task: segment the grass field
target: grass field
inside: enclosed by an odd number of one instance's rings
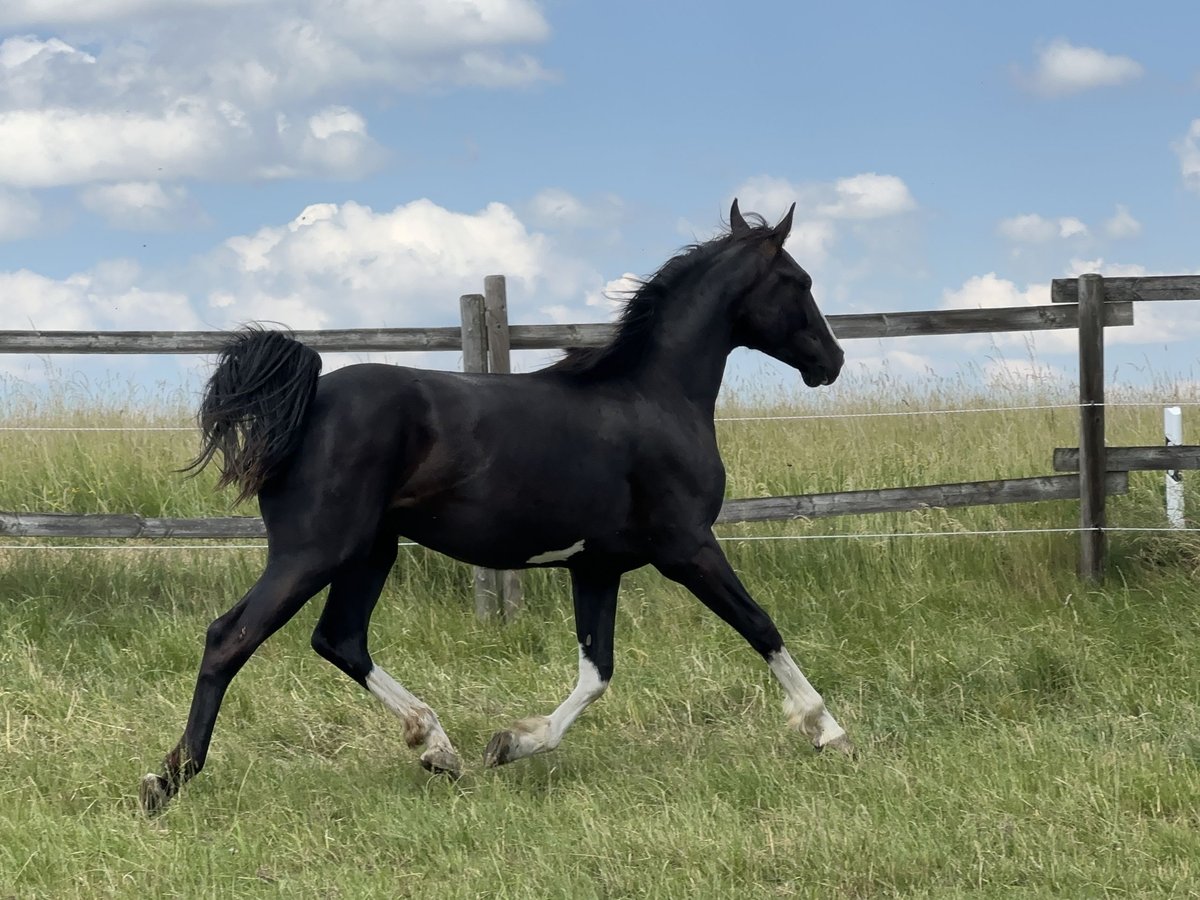
[[[1200,890],[1200,545],[1196,534],[1117,534],[1108,583],[1092,589],[1074,577],[1078,538],[1056,534],[726,543],[751,592],[773,613],[796,658],[863,751],[857,761],[814,752],[784,725],[780,693],[760,659],[689,596],[650,572],[628,576],[621,599],[616,680],[554,753],[492,771],[479,765],[489,735],[512,719],[551,710],[573,686],[576,659],[565,575],[550,571],[526,576],[527,610],[511,625],[479,624],[472,617],[468,569],[419,549],[404,550],[372,626],[374,655],[434,708],[469,765],[456,784],[420,771],[395,719],[307,647],[319,599],[262,649],[233,684],[219,721],[208,767],[157,820],[136,812],[136,783],[179,738],[206,625],[257,577],[262,550],[0,550],[0,897],[895,897],[1186,896]],[[1076,444],[1072,409],[721,424],[732,495],[745,496],[1048,474],[1052,447]],[[0,510],[225,514],[229,498],[170,472],[193,450],[194,435],[166,432],[0,432]],[[846,386],[831,404],[816,393],[781,399],[740,392],[722,414],[872,411],[1069,403],[1056,389],[1019,385],[981,393],[955,382],[913,391],[883,382]],[[1057,503],[724,528],[725,537],[1063,527],[1076,524],[1077,504]],[[9,389],[0,404],[2,426],[178,423],[188,418],[178,398],[136,397],[113,403],[65,390],[50,401]],[[1134,474],[1131,495],[1111,500],[1111,524],[1162,525],[1162,474]],[[1158,443],[1162,409],[1121,406],[1110,411],[1110,443]],[[1123,399],[1179,396],[1170,385]],[[1200,509],[1199,475],[1190,482],[1189,508]]]

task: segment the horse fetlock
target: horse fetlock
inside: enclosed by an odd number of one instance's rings
[[[844,736],[845,731],[828,712],[823,702],[819,701],[809,705],[803,705],[790,698],[784,701],[784,709],[788,719],[789,726],[801,732],[813,742],[814,746],[819,749]]]
[[[488,743],[483,759],[486,767],[494,767],[514,761],[557,746],[558,741],[553,738],[550,718],[545,716],[537,716],[524,719],[514,723],[510,730],[497,732]]]
[[[422,707],[413,710],[402,717],[405,744],[410,747],[416,747],[427,743],[430,737],[435,731],[440,730],[440,724],[436,716],[430,708]]]

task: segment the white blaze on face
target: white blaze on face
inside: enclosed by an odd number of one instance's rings
[[[581,540],[561,550],[553,550],[538,554],[527,560],[528,564],[548,563],[564,561],[584,549],[584,541]]]

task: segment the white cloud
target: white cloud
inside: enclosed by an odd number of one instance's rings
[[[1142,225],[1129,211],[1127,207],[1122,204],[1118,204],[1114,215],[1105,222],[1105,232],[1110,238],[1119,239],[1129,238],[1137,236],[1142,231]]]
[[[301,139],[296,155],[301,164],[296,174],[304,174],[305,169],[313,173],[345,178],[366,173],[382,160],[385,151],[368,136],[365,118],[346,106],[325,108],[308,119],[307,132]],[[286,126],[281,129],[281,133],[287,134]]]
[[[16,185],[44,187],[100,180],[116,180],[132,178],[158,168],[175,178],[202,174],[213,158],[226,153],[230,129],[205,105],[181,104],[161,117],[128,114],[55,109],[0,112],[0,180]]]
[[[598,308],[607,312],[611,312],[620,309],[624,304],[642,286],[642,280],[632,273],[626,273],[618,278],[610,280],[604,284],[602,288],[587,293],[585,303],[587,307]]]
[[[474,214],[454,212],[422,199],[382,213],[356,203],[312,205],[287,224],[231,238],[202,262],[207,283],[204,318],[217,325],[258,318],[274,319],[295,327],[449,324],[457,320],[459,295],[480,288],[485,275],[501,273],[509,277],[509,307],[515,321],[548,305],[547,299],[581,294],[594,276],[571,258],[557,252],[544,235],[529,231],[509,207],[495,202]]]
[[[996,308],[1035,305],[1049,302],[1049,284],[1031,284],[1022,289],[1013,282],[999,277],[995,272],[979,276],[972,276],[959,289],[943,291],[942,309]]]
[[[85,208],[102,217],[113,227],[128,230],[165,230],[180,224],[187,218],[199,215],[192,206],[185,188],[175,185],[163,185],[157,182],[121,182],[113,184],[89,186],[80,193],[80,201]]]
[[[1064,273],[1064,277],[1076,277],[1083,274],[1093,273],[1111,277],[1141,277],[1152,273],[1148,272],[1145,267],[1139,264],[1108,263],[1102,258],[1088,260],[1080,258],[1072,258],[1069,263]]]
[[[38,230],[41,224],[42,214],[39,202],[29,192],[0,190],[0,242],[30,236]]]
[[[1039,50],[1036,69],[1031,73],[1020,77],[1021,82],[1036,93],[1046,96],[1064,96],[1095,88],[1120,85],[1139,78],[1143,73],[1143,67],[1130,57],[1109,54],[1094,48],[1074,45],[1060,38]]]
[[[839,225],[848,221],[863,223],[893,218],[917,209],[917,204],[906,184],[898,176],[864,173],[824,183],[794,183],[782,178],[759,175],[746,180],[734,192],[744,213],[759,212],[769,222],[774,222],[784,214],[793,202],[797,204],[795,218],[787,249],[805,267],[818,267],[827,261],[839,238]]]
[[[797,205],[796,215],[801,219],[810,218],[830,220],[887,218],[915,210],[918,206],[904,181],[897,176],[863,173],[825,183],[793,183],[786,179],[769,176],[757,176],[744,181],[735,192],[743,212],[760,212],[770,223],[782,216],[794,201]]]
[[[0,305],[0,328],[17,330],[32,329],[48,330],[151,329],[185,330],[201,327],[185,295],[174,291],[155,290],[139,287],[136,283],[141,273],[134,264],[115,260],[63,279],[54,279],[26,270],[0,273],[0,295],[7,301]]]
[[[133,181],[149,175],[172,180],[205,177],[244,178],[248,175],[269,178],[309,175],[349,177],[361,174],[381,159],[383,151],[365,132],[365,121],[351,110],[323,111],[314,115],[301,130],[291,127],[285,118],[277,119],[274,130],[250,125],[240,111],[230,106],[215,108],[202,100],[184,100],[159,115],[49,109],[0,112],[0,182],[27,187],[46,187],[104,181]],[[266,156],[271,162],[257,162]]]
[[[1002,220],[996,227],[1000,235],[1011,241],[1021,243],[1043,243],[1058,239],[1087,236],[1089,232],[1087,226],[1075,217],[1062,217],[1055,219],[1049,219],[1037,214],[1024,214]]]
[[[568,324],[577,322],[577,317],[572,308],[564,304],[555,304],[542,307],[538,310],[556,324]]]
[[[896,176],[864,173],[858,175],[837,180],[833,185],[833,191],[836,197],[832,202],[819,206],[817,212],[822,216],[835,219],[873,219],[893,216],[914,210],[917,205],[904,181]]]
[[[147,13],[158,14],[208,8],[216,9],[257,4],[265,5],[272,0],[89,0],[85,4],[74,0],[7,0],[0,10],[0,26],[27,25],[68,25],[89,24]]]
[[[1180,140],[1171,145],[1179,157],[1182,177],[1185,185],[1188,189],[1200,192],[1200,117],[1192,121],[1188,131]]]
[[[533,0],[291,0],[287,3],[226,0],[91,0],[81,3],[54,0],[10,0],[0,7],[0,25],[85,28],[86,52],[61,37],[12,36],[0,43],[0,183],[30,187],[202,177],[232,179],[304,176],[357,177],[379,162],[381,153],[359,111],[322,105],[334,90],[370,87],[396,93],[445,84],[509,88],[548,77],[535,59],[515,48],[545,40],[549,28]]]
[[[812,210],[800,206],[801,195],[812,189],[794,184],[786,179],[770,176],[755,176],[744,181],[735,190],[733,196],[737,198],[742,212],[746,214],[757,213],[763,216],[769,223],[773,223],[784,215],[792,203],[797,203],[797,216],[801,219],[811,214]]]
[[[837,237],[835,225],[831,222],[818,220],[799,220],[794,222],[790,235],[785,245],[786,250],[803,266],[820,265],[827,260]]]
[[[1060,235],[1061,238],[1066,239],[1077,236],[1088,236],[1088,228],[1083,222],[1076,218],[1072,217],[1063,217],[1058,220]]]

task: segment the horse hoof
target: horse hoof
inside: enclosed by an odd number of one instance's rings
[[[171,798],[165,780],[156,774],[150,773],[143,777],[139,785],[139,800],[142,811],[147,816],[153,816],[161,812]]]
[[[852,759],[857,759],[859,755],[857,749],[845,733],[844,733],[821,745],[815,745],[815,749],[819,752],[827,748],[833,749]]]
[[[446,775],[453,779],[457,779],[461,773],[461,763],[457,755],[452,751],[441,748],[432,748],[425,751],[420,758],[420,762],[423,768],[435,775]]]
[[[517,748],[517,740],[515,735],[508,731],[500,731],[493,735],[486,748],[484,755],[484,763],[486,767],[493,768],[510,762],[517,758],[515,752]]]

